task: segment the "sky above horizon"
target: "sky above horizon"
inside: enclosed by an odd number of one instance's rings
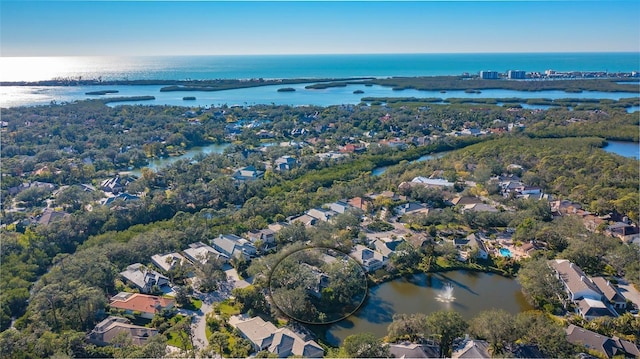
[[[640,52],[640,1],[414,1],[404,2],[366,1],[295,1],[53,1],[1,0],[0,5],[0,55],[4,57],[15,56],[80,56],[203,55],[386,53],[479,53],[502,52]]]

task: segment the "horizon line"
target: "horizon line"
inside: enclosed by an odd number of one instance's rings
[[[120,55],[60,55],[0,55],[0,58],[36,58],[59,57],[196,57],[200,56],[204,57],[215,56],[326,56],[347,55],[351,56],[358,55],[485,55],[508,54],[600,54],[613,53],[640,54],[640,50],[627,50],[605,51],[592,50],[588,51],[530,51],[524,52],[500,51],[490,52],[492,51],[474,52],[387,52],[353,53],[259,53],[241,54],[237,53],[215,54],[163,54],[145,55],[141,54],[129,55],[124,54]]]

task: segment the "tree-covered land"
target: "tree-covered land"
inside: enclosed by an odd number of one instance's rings
[[[638,117],[625,112],[626,101],[594,101],[582,107],[535,111],[484,104],[460,103],[437,105],[419,101],[389,101],[385,104],[309,107],[262,105],[249,107],[193,108],[169,106],[107,106],[98,100],[57,105],[3,109],[2,148],[2,245],[0,271],[0,345],[4,357],[46,357],[56,355],[83,357],[157,356],[167,341],[187,351],[194,350],[192,324],[186,318],[166,312],[143,324],[158,329],[160,336],[139,348],[123,339],[120,346],[97,347],[84,342],[85,335],[110,312],[107,299],[121,291],[136,291],[118,275],[134,262],[151,267],[150,256],[183,251],[196,242],[209,243],[220,234],[247,235],[248,231],[265,229],[269,224],[285,223],[310,209],[343,199],[368,198],[369,204],[308,226],[294,221],[277,232],[271,245],[256,241],[256,258],[233,257],[228,264],[243,278],[253,278],[253,286],[233,289],[234,302],[218,306],[221,317],[209,320],[209,351],[246,357],[252,349],[224,321],[223,308],[277,320],[284,318],[267,294],[269,274],[286,255],[307,245],[335,248],[349,254],[356,245],[370,245],[369,234],[401,229],[406,237],[384,267],[367,275],[370,282],[412,273],[465,267],[517,276],[530,303],[548,313],[566,314],[557,286],[544,264],[546,259],[568,258],[590,275],[622,277],[638,285],[640,256],[636,248],[606,234],[607,223],[590,227],[580,217],[553,215],[549,201],[502,194],[499,178],[512,175],[556,199],[570,200],[597,217],[626,218],[633,224],[638,224],[638,161],[603,151],[607,139],[637,139]],[[466,330],[489,341],[497,354],[518,342],[536,343],[549,356],[569,354],[547,316],[532,315],[514,319],[523,326],[508,333],[490,331],[512,318],[499,313],[491,318],[482,315],[468,326],[453,314],[408,320],[395,335],[414,339],[429,334],[438,335],[444,355],[450,351],[454,339]],[[198,292],[217,291],[229,283],[221,262],[212,259],[203,264],[177,266],[164,273],[177,288],[181,307],[190,306],[188,285]],[[455,248],[452,241],[476,233],[486,235],[486,242],[498,249],[495,238],[511,229],[514,249],[528,243],[537,245],[530,259],[517,260],[491,255],[483,260],[473,248]],[[314,316],[327,315],[326,303],[347,308],[353,292],[329,284],[313,296],[310,283],[286,290],[305,292],[298,295],[285,293],[284,299],[303,298],[317,307]],[[223,152],[181,160],[155,171],[144,167],[150,159],[179,155],[194,147],[217,143],[229,144]],[[613,322],[577,323],[608,335],[623,335],[637,342],[637,319],[625,314]],[[381,338],[361,337],[345,341],[343,356],[386,356]],[[496,211],[482,212],[464,211],[450,201],[461,196],[474,197]],[[408,185],[415,177],[432,175],[455,185],[443,189]],[[107,203],[115,194],[104,189],[103,182],[118,177],[121,193],[132,195]],[[416,201],[429,211],[398,215],[397,207]],[[342,266],[307,263],[328,275],[340,278]],[[240,180],[237,171],[248,166],[264,173],[254,180]],[[523,327],[548,328],[549,341],[541,341]],[[275,162],[287,155],[297,160],[287,171],[275,168]],[[451,150],[442,157],[418,161],[424,154]],[[298,271],[303,282],[312,277],[313,269]],[[457,259],[461,251],[471,255],[465,263]],[[291,308],[310,309],[306,302]],[[383,174],[371,173],[387,165]],[[394,195],[368,197],[392,191]],[[53,221],[51,211],[60,215]]]

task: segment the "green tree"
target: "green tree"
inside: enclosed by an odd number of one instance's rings
[[[538,308],[542,308],[547,303],[555,305],[559,305],[564,296],[563,285],[556,276],[554,270],[550,268],[545,258],[526,260],[521,263],[521,267],[518,272],[517,281],[521,284],[523,292],[529,303]]]
[[[252,343],[248,340],[243,338],[235,338],[235,344],[231,351],[230,356],[236,358],[244,358],[248,357],[251,352],[253,351],[253,347]]]
[[[222,355],[224,352],[225,348],[227,348],[229,344],[229,334],[220,332],[215,332],[210,336],[209,341],[209,342],[215,349],[216,353]]]
[[[469,328],[471,333],[477,337],[482,339],[486,339],[490,345],[492,353],[495,355],[503,353],[505,349],[509,349],[514,342],[518,339],[519,335],[514,324],[514,317],[507,312],[501,309],[489,309],[481,312],[471,320]]]
[[[467,322],[462,317],[459,312],[449,311],[437,311],[428,315],[425,320],[426,326],[429,333],[438,337],[440,346],[440,353],[441,357],[446,356],[450,356],[453,343],[455,339],[463,335],[468,326]]]
[[[421,313],[407,314],[399,314],[397,313],[393,315],[393,320],[387,329],[389,337],[392,341],[396,339],[404,339],[415,342],[425,337],[427,331],[426,324],[426,315]]]
[[[384,345],[381,339],[377,338],[372,333],[361,333],[348,336],[343,340],[342,348],[348,357],[357,358],[386,358],[390,356],[388,346]]]
[[[517,314],[515,320],[515,326],[520,337],[519,341],[528,344],[537,345],[546,357],[552,357],[556,358],[572,356],[575,352],[572,345],[566,339],[566,333],[563,326],[556,321],[548,317],[548,314],[537,311],[530,311]]]

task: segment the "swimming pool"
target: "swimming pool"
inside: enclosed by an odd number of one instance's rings
[[[512,255],[509,249],[505,248],[500,248],[499,251],[500,255],[504,257],[512,257]]]

